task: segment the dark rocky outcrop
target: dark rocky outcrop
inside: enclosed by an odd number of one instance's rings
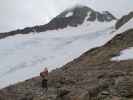
[[[118,20],[115,27],[117,28],[115,29],[118,29],[127,22],[132,18],[133,18],[133,12],[128,13],[130,14],[124,16]]]

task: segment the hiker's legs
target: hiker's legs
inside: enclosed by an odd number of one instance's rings
[[[42,82],[42,88],[45,89],[46,93],[48,89],[47,83],[47,79],[43,79]]]

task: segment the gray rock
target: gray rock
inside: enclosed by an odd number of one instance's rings
[[[132,80],[128,78],[123,78],[119,80],[118,81],[115,86],[116,91],[118,94],[119,95],[123,97],[128,97],[133,96],[133,80]]]
[[[116,26],[115,24],[116,29],[118,29],[127,22],[132,18],[133,18],[133,12],[128,13],[130,14],[124,16],[117,21]]]

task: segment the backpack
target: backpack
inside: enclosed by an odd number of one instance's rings
[[[40,76],[43,78],[48,76],[48,71],[44,71],[40,73]]]

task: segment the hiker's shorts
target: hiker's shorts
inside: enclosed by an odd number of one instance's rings
[[[49,88],[47,86],[47,82],[48,80],[47,79],[43,79],[42,82],[42,88]]]

